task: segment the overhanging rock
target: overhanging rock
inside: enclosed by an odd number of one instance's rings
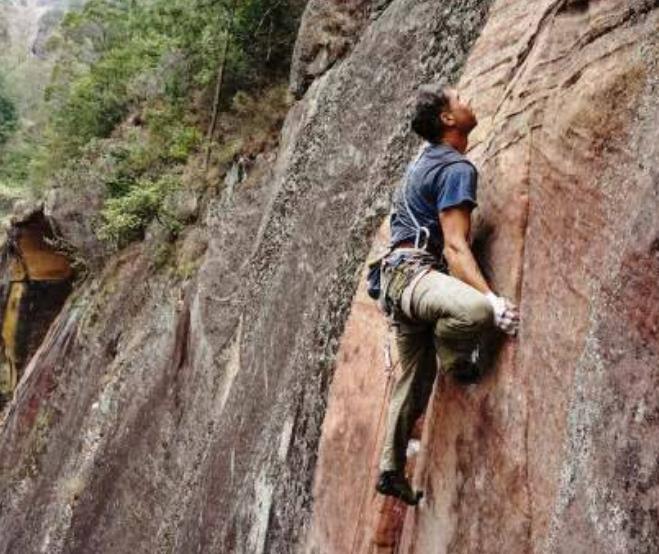
[[[6,400],[14,391],[26,364],[40,345],[50,325],[57,315],[71,291],[72,269],[66,256],[57,251],[53,245],[55,236],[39,205],[15,214],[10,219],[0,249],[2,281],[2,346],[0,372],[0,395]]]

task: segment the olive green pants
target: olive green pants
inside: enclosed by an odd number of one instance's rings
[[[402,373],[395,385],[389,407],[387,427],[380,463],[380,471],[404,470],[407,446],[411,432],[416,421],[426,408],[437,372],[437,357],[443,372],[449,372],[458,360],[470,357],[478,341],[480,333],[493,323],[493,311],[485,295],[460,280],[434,270],[429,272],[406,288],[403,294],[403,301],[409,321],[401,321],[396,327],[396,343]]]

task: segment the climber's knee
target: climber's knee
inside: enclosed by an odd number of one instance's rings
[[[490,303],[486,296],[471,286],[456,278],[436,271],[431,271],[419,280],[411,294],[410,310],[415,320],[436,324],[436,335],[458,335],[462,333],[471,334],[480,330],[493,322],[494,314]]]
[[[470,326],[479,329],[485,328],[493,323],[494,313],[491,304],[485,295],[479,293],[473,295],[470,299],[466,310],[465,311],[466,323]]]
[[[457,339],[463,336],[473,336],[491,325],[493,321],[494,315],[490,302],[485,296],[474,289],[467,294],[463,294],[459,299],[455,299],[452,312],[449,317],[438,320],[436,330],[438,335]]]

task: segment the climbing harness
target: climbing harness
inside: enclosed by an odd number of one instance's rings
[[[433,255],[424,250],[402,248],[395,251],[389,256],[383,260],[382,271],[382,291],[379,301],[382,311],[395,322],[409,318],[409,313],[405,313],[402,304],[403,293],[413,282],[417,283],[423,275],[432,269],[440,267],[437,260]]]

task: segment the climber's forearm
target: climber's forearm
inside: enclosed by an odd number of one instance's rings
[[[468,241],[471,227],[471,208],[467,205],[460,205],[443,211],[439,215],[439,221],[444,237],[444,256],[448,264],[451,275],[470,285],[485,294],[491,291],[473,255]]]
[[[444,253],[451,275],[461,280],[485,294],[492,292],[480,269],[466,240],[454,240],[445,244]]]

